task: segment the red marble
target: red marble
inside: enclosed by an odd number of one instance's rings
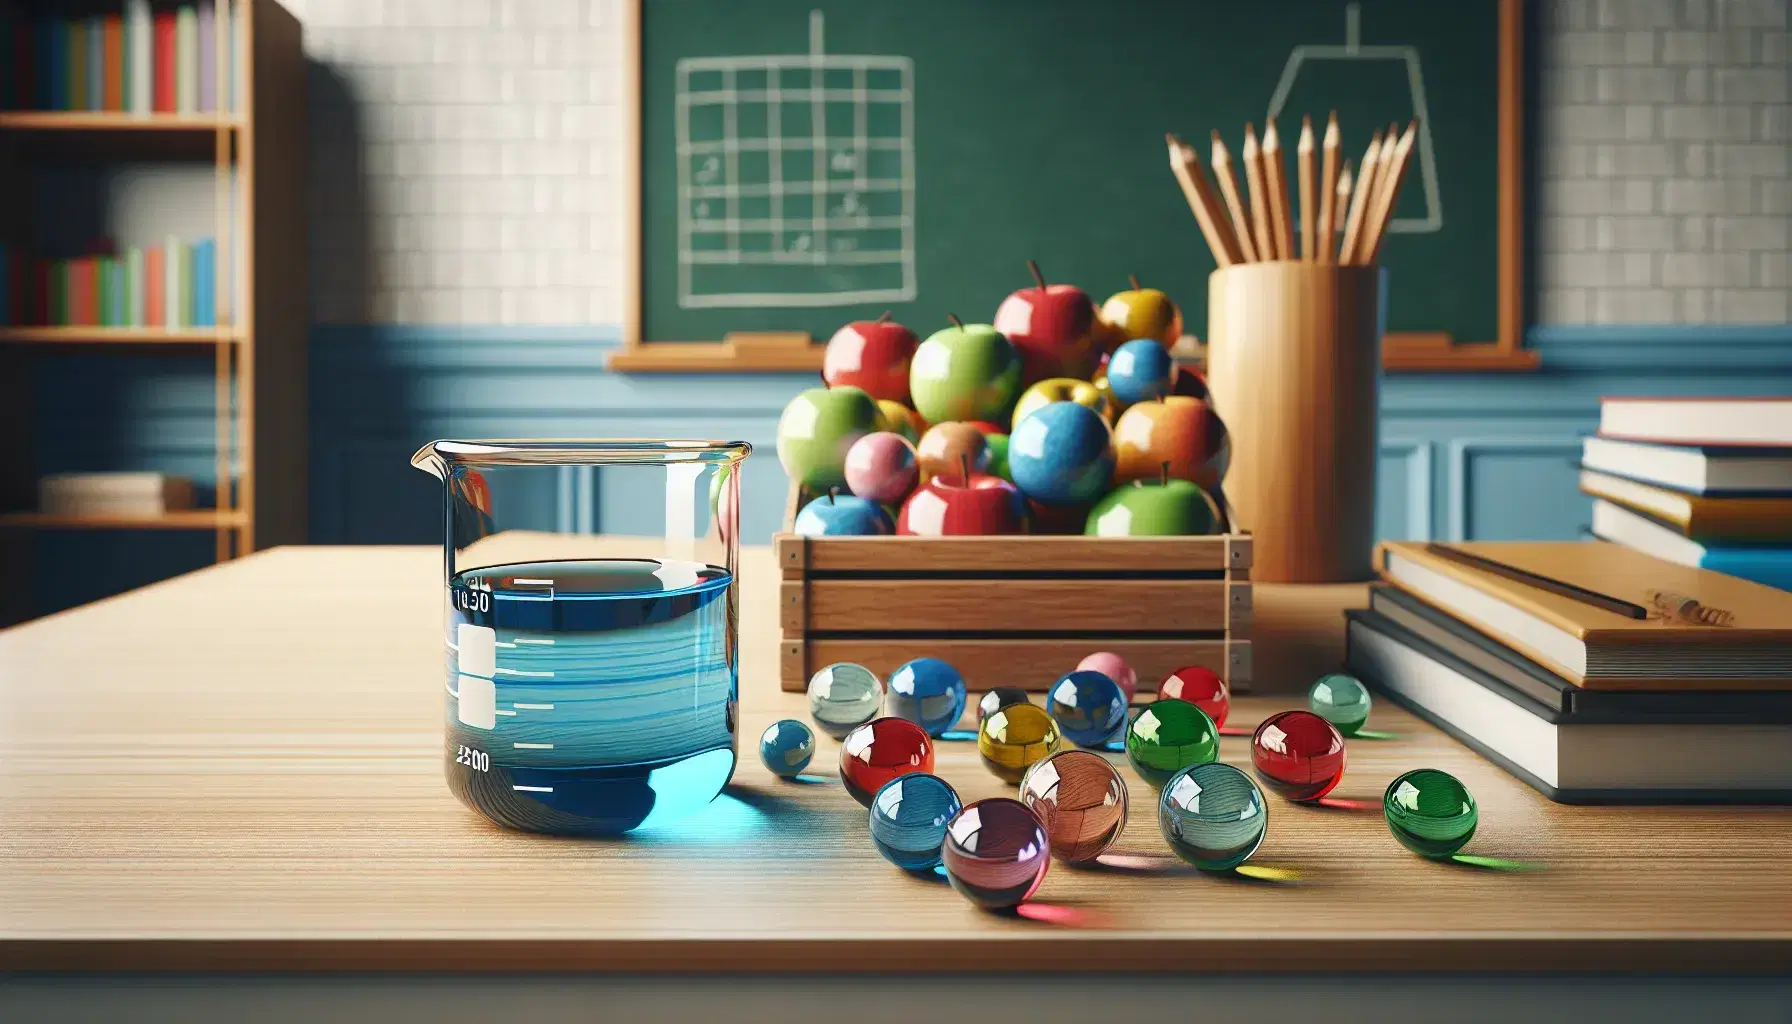
[[[1335,787],[1345,772],[1347,755],[1344,738],[1333,725],[1309,710],[1290,710],[1274,715],[1259,725],[1252,738],[1252,760],[1256,776],[1268,788],[1293,802],[1313,802],[1323,797]]]
[[[1202,666],[1191,666],[1177,669],[1159,685],[1157,694],[1160,699],[1181,699],[1194,704],[1208,714],[1216,728],[1223,726],[1229,713],[1230,700],[1228,684],[1216,673]]]
[[[897,717],[881,717],[854,729],[841,740],[840,777],[847,792],[863,806],[869,807],[877,791],[896,777],[914,772],[932,773],[934,768],[934,745],[927,733],[916,723]]]

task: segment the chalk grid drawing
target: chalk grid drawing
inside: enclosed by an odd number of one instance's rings
[[[1408,217],[1391,219],[1388,231],[1404,233],[1431,233],[1443,229],[1443,215],[1419,52],[1416,47],[1408,45],[1387,45],[1365,46],[1360,43],[1360,3],[1348,3],[1346,7],[1346,42],[1342,45],[1298,45],[1291,51],[1269,105],[1268,118],[1273,120],[1278,117],[1296,81],[1303,63],[1310,61],[1403,61],[1407,77],[1413,115],[1418,121],[1418,150],[1420,177],[1426,212],[1423,218]]]
[[[824,54],[822,13],[811,11],[807,54],[686,58],[676,64],[679,296],[680,308],[818,307],[913,300],[916,296],[913,62],[908,57]]]

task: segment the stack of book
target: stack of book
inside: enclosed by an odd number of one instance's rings
[[[0,38],[6,57],[0,77],[0,109],[151,113],[196,113],[235,109],[235,40],[230,3],[200,0],[175,6],[154,5],[148,0],[121,0],[112,10],[71,17],[46,13],[34,19],[17,10],[0,11]]]
[[[193,508],[193,486],[190,480],[154,472],[54,473],[39,480],[39,508],[45,513],[82,516],[135,516],[147,517]]]
[[[1554,800],[1565,802],[1786,802],[1792,799],[1792,594],[1715,572],[1665,562],[1617,544],[1585,542],[1386,543],[1377,553],[1383,582],[1372,587],[1368,610],[1348,612],[1348,664],[1367,684],[1456,737]]]
[[[1603,401],[1599,436],[1584,439],[1580,488],[1594,498],[1592,532],[1599,537],[1682,565],[1702,567],[1792,591],[1792,399],[1719,399],[1613,398]]]
[[[205,328],[218,326],[216,244],[210,237],[187,242],[170,236],[161,246],[131,246],[119,253],[109,242],[96,247],[100,253],[62,260],[36,259],[0,244],[0,325],[20,325]]]

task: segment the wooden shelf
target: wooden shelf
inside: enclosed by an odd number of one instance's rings
[[[43,529],[132,529],[203,530],[237,528],[245,523],[245,516],[238,510],[195,509],[169,512],[159,515],[138,516],[118,515],[81,515],[35,512],[0,513],[0,527]]]
[[[0,327],[0,344],[90,345],[206,345],[234,343],[241,340],[241,333],[231,328],[174,329],[126,327],[71,326],[22,326],[18,327]]]
[[[101,131],[170,132],[215,131],[221,129],[236,130],[241,124],[241,119],[234,115],[161,113],[145,115],[117,112],[81,111],[0,111],[0,130],[17,131]]]
[[[232,156],[241,119],[234,115],[202,114],[162,114],[142,115],[114,112],[70,111],[0,111],[0,133],[10,133],[21,150],[52,157],[71,157],[85,160],[137,156],[175,160],[213,160],[217,152],[217,132],[228,131]]]

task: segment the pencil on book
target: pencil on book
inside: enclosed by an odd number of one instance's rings
[[[1180,185],[1217,264],[1223,268],[1242,261],[1236,239],[1232,237],[1216,196],[1199,163],[1198,154],[1173,134],[1166,134],[1171,168]]]
[[[1367,200],[1373,186],[1378,158],[1381,146],[1381,134],[1378,129],[1373,135],[1367,149],[1358,166],[1357,178],[1350,198],[1338,260],[1340,265],[1351,265],[1356,262],[1355,253],[1360,238]]]
[[[1269,211],[1268,189],[1261,149],[1253,125],[1247,121],[1241,154],[1249,191],[1249,209],[1254,239],[1261,258],[1267,261],[1277,259],[1277,254]]]
[[[1323,264],[1333,264],[1336,229],[1336,212],[1339,206],[1337,199],[1341,151],[1341,139],[1336,112],[1332,111],[1329,116],[1322,143],[1322,174],[1319,192],[1319,219],[1316,231],[1318,261]]]
[[[1211,135],[1212,145],[1210,162],[1233,227],[1244,262],[1256,262],[1259,258],[1252,236],[1251,225],[1240,196],[1238,184],[1232,167],[1231,158],[1218,130],[1213,130]]]
[[[1450,561],[1518,582],[1632,619],[1642,620],[1648,618],[1648,609],[1636,603],[1476,554],[1443,544],[1428,542],[1425,547],[1426,552]]]
[[[1417,121],[1413,120],[1393,148],[1386,179],[1378,190],[1380,198],[1364,246],[1364,262],[1372,264],[1377,260],[1395,209],[1416,141]]]
[[[1303,116],[1301,130],[1297,143],[1297,171],[1299,200],[1299,220],[1301,233],[1300,260],[1312,262],[1315,258],[1315,236],[1316,227],[1314,219],[1316,211],[1315,152],[1315,143],[1310,116]]]
[[[1294,259],[1298,257],[1293,244],[1289,195],[1287,185],[1284,157],[1276,124],[1272,119],[1266,123],[1261,154],[1265,171],[1272,238],[1278,259]]]

